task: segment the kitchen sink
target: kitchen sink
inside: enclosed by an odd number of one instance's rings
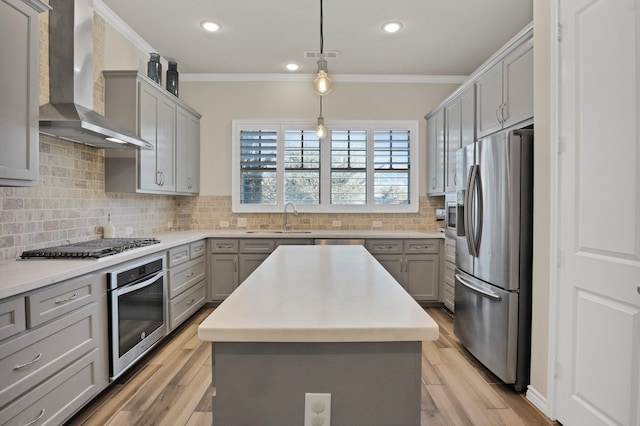
[[[250,234],[308,234],[312,232],[312,231],[293,231],[271,230],[248,230],[250,231],[245,231],[245,233]]]

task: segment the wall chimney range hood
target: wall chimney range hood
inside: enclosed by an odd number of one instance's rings
[[[93,92],[94,88],[93,67],[93,0],[49,0],[52,9],[49,13],[49,37],[50,103],[40,106],[39,112],[40,116],[39,127],[40,133],[58,138],[101,148],[112,149],[134,148],[153,149],[152,145],[110,121],[93,110]]]

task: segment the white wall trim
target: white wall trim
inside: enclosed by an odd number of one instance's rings
[[[180,76],[181,81],[202,82],[312,82],[316,74],[263,73],[187,73],[181,72]],[[331,78],[336,82],[363,83],[409,83],[432,84],[460,84],[467,80],[467,76],[448,75],[380,75],[358,74],[331,74]]]
[[[94,12],[98,14],[110,25],[142,52],[150,53],[157,51],[148,43],[116,14],[101,0],[94,0]]]
[[[556,419],[557,414],[556,375],[558,312],[559,307],[557,302],[558,294],[557,274],[559,222],[558,212],[559,202],[559,160],[558,156],[559,140],[559,73],[559,48],[558,44],[559,14],[559,0],[551,0],[551,27],[550,66],[551,70],[550,85],[550,172],[550,230],[552,237],[550,241],[549,311],[547,389],[547,407],[545,412],[551,419]]]
[[[544,414],[548,417],[550,417],[548,413],[548,409],[547,400],[543,395],[534,388],[528,385],[526,393],[526,398],[537,408]]]

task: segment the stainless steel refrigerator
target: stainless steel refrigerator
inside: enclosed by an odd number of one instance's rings
[[[457,151],[457,172],[462,178],[457,188],[456,265],[454,330],[457,337],[470,353],[504,382],[523,392],[529,382],[530,358],[531,312],[532,214],[533,194],[533,130],[510,130],[491,135]]]

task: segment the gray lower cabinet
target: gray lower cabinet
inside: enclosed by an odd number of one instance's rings
[[[245,238],[241,239],[209,239],[209,248],[208,301],[221,302],[227,297],[280,245],[313,245],[313,239],[291,238],[270,239],[266,238]]]
[[[168,253],[168,301],[167,305],[168,313],[168,327],[169,331],[173,330],[181,324],[200,308],[206,301],[205,273],[206,269],[205,258],[206,240],[202,240],[170,249]]]
[[[371,239],[366,241],[366,248],[399,283],[419,302],[438,302],[440,294],[441,257],[440,252],[441,241],[436,239],[410,239],[406,240],[392,239]]]
[[[443,300],[444,306],[452,312],[456,311],[455,310],[455,238],[446,237],[445,240],[445,252],[444,269]]]
[[[0,381],[3,385],[0,391],[0,421],[4,424],[61,424],[108,385],[108,379],[106,279],[105,274],[95,273],[76,278],[0,302],[0,317],[4,319],[13,317],[9,323],[9,332],[4,332],[0,338]]]
[[[46,3],[39,0],[0,0],[0,42],[3,58],[0,62],[0,91],[2,98],[0,105],[0,186],[37,186],[39,175],[39,125],[38,121],[39,89],[39,14],[51,9]]]

